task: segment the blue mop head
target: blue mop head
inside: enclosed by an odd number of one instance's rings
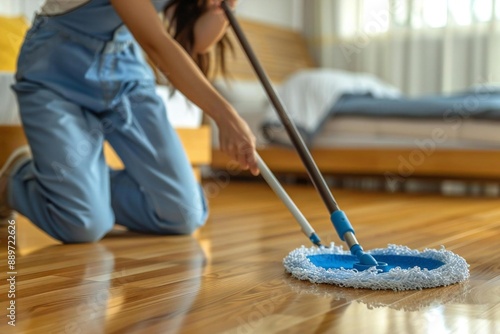
[[[359,260],[348,251],[344,251],[341,246],[336,246],[332,243],[330,247],[314,247],[307,248],[303,246],[291,252],[283,261],[286,271],[296,278],[302,280],[308,280],[313,283],[323,283],[337,285],[343,287],[364,288],[376,290],[415,290],[449,285],[464,281],[469,277],[468,265],[463,258],[443,248],[439,250],[427,249],[423,251],[412,250],[405,246],[389,245],[384,249],[375,249],[368,252],[378,261],[389,263],[388,272],[381,272],[374,267],[360,272],[352,267]]]

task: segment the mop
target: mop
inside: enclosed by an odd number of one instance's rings
[[[283,262],[286,271],[296,278],[314,283],[323,283],[337,285],[342,287],[365,288],[376,290],[412,290],[450,285],[466,280],[469,276],[468,264],[463,258],[443,248],[439,250],[427,249],[421,252],[404,246],[390,245],[384,249],[375,249],[369,252],[365,252],[356,238],[354,229],[344,212],[340,209],[296,127],[281,102],[226,1],[222,1],[221,5],[235,34],[265,90],[304,165],[313,184],[323,201],[330,215],[330,219],[340,239],[346,243],[349,250],[345,252],[342,247],[332,244],[328,247],[322,245],[319,237],[289,197],[261,158],[257,154],[257,162],[263,177],[290,211],[314,246],[308,248],[303,246],[289,253]]]

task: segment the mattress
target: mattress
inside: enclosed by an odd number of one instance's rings
[[[311,147],[321,148],[338,147],[353,147],[414,148],[420,145],[432,145],[437,148],[464,149],[500,149],[500,134],[498,123],[490,120],[483,120],[464,117],[451,119],[426,118],[371,117],[367,116],[348,116],[344,114],[340,116],[333,116],[325,122],[310,144]],[[235,107],[241,117],[246,120],[257,139],[257,146],[264,147],[270,143],[263,134],[262,127],[268,116],[268,99],[259,82],[247,81],[237,81],[229,83],[218,81],[213,83],[220,93]],[[289,142],[287,135],[284,131],[278,131],[274,138],[281,142]],[[213,131],[213,146],[218,148],[217,131]]]
[[[346,116],[328,120],[313,142],[313,147],[343,147],[347,146],[358,147],[375,147],[379,146],[392,147],[405,147],[410,148],[425,145],[431,145],[442,148],[481,149],[491,149],[500,148],[500,132],[496,123],[488,121],[474,120],[464,120],[458,124],[447,123],[441,120],[424,120],[389,118],[385,119],[364,117],[352,117]]]
[[[437,148],[462,149],[500,149],[500,132],[497,125],[491,122],[474,120],[464,120],[459,127],[436,120],[381,119],[374,119],[366,117],[345,117],[329,120],[317,135],[310,146],[314,148],[335,148],[346,147],[359,148],[363,147],[414,148],[424,145],[432,145]],[[240,115],[247,121],[257,138],[258,147],[264,147],[269,144],[262,133],[260,125],[266,116],[257,112],[252,114],[248,112]],[[282,142],[288,142],[287,134],[280,131],[278,139]]]
[[[165,103],[167,110],[167,116],[172,125],[177,128],[196,128],[200,126],[202,122],[202,111],[177,90],[172,94],[169,87],[163,86],[156,86],[156,92]],[[21,125],[16,98],[10,87],[14,82],[14,77],[12,73],[0,72],[0,125]]]

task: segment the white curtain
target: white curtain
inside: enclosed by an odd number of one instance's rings
[[[343,69],[358,72],[369,72],[398,87],[407,94],[416,96],[426,94],[455,92],[466,89],[473,85],[500,82],[500,0],[306,0],[305,5],[305,17],[306,35],[319,66]]]

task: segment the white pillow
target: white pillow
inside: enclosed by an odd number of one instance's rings
[[[176,90],[172,96],[171,92],[171,88],[166,86],[158,85],[156,88],[156,93],[163,101],[167,110],[167,114],[169,121],[174,128],[196,128],[200,126],[202,122],[202,110],[185,97],[180,91]]]
[[[330,69],[313,69],[299,71],[288,77],[278,91],[280,97],[291,118],[295,121],[296,125],[308,132],[313,133],[326,118],[330,110],[342,95],[347,93],[356,94],[362,94],[371,93],[375,97],[383,97],[394,98],[400,96],[399,90],[381,81],[372,75],[356,73]],[[278,118],[274,110],[269,107],[268,114],[268,122],[278,122]]]
[[[9,72],[0,72],[0,125],[21,125],[21,123],[17,101],[16,97],[12,89],[11,90],[11,85],[15,83],[14,74]]]

